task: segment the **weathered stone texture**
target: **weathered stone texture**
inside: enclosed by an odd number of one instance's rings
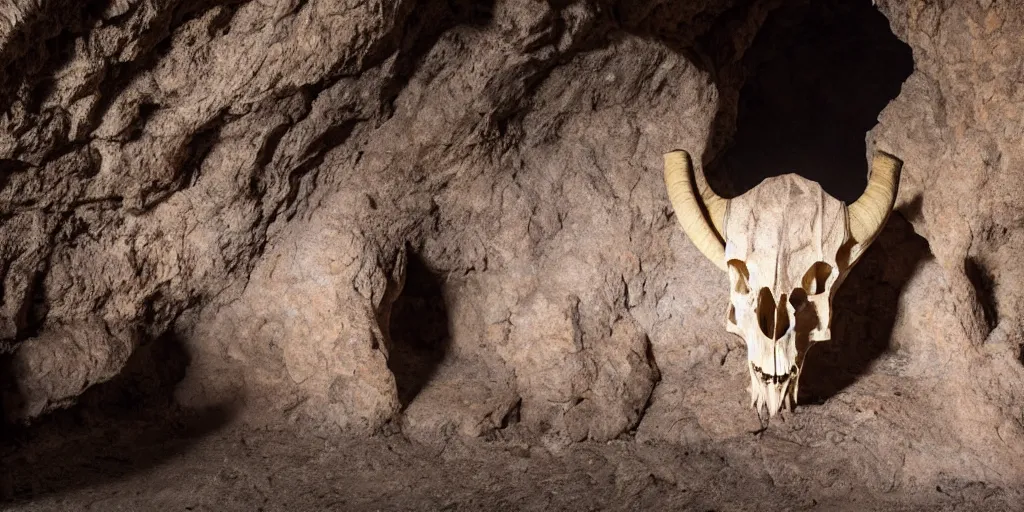
[[[834,340],[813,350],[808,363],[809,404],[752,442],[760,423],[748,407],[742,340],[724,332],[727,279],[678,230],[662,184],[661,153],[679,147],[713,161],[735,129],[739,95],[750,68],[743,58],[772,9],[801,1],[670,2],[552,1],[117,0],[104,2],[19,0],[0,3],[0,339],[10,364],[2,365],[7,419],[24,421],[72,402],[85,388],[114,377],[135,348],[166,336],[181,343],[191,362],[174,395],[183,408],[237,405],[238,420],[255,426],[291,422],[295,428],[366,434],[397,429],[428,447],[510,435],[557,450],[573,442],[621,439],[715,447],[756,478],[770,478],[781,485],[839,489],[848,478],[880,491],[979,480],[1008,485],[1024,478],[1024,367],[1020,362],[1024,143],[1024,10],[1010,2],[878,2],[896,34],[913,49],[915,70],[868,136],[869,144],[905,159],[898,214],[847,281],[835,304]]]

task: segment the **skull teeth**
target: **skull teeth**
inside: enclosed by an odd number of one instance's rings
[[[766,384],[785,384],[790,378],[796,374],[797,370],[796,364],[790,368],[789,373],[779,375],[766,373],[754,363],[750,363],[752,372],[759,376],[762,381]]]
[[[796,366],[792,366],[789,373],[780,375],[767,374],[751,361],[750,365],[751,383],[751,406],[760,414],[761,409],[766,409],[769,417],[773,417],[783,408],[791,409],[796,402],[795,392],[797,388],[798,370]]]

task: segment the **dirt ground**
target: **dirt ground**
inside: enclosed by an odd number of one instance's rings
[[[873,491],[849,482],[833,488],[794,488],[791,482],[774,481],[765,464],[756,475],[747,470],[770,444],[781,441],[773,434],[753,435],[723,450],[625,441],[580,444],[557,456],[500,438],[473,446],[433,450],[413,444],[400,435],[372,438],[330,438],[300,437],[283,430],[212,429],[201,416],[192,423],[161,424],[129,423],[107,428],[79,428],[73,435],[63,439],[53,431],[31,436],[4,458],[4,508],[22,511],[77,510],[100,511],[135,510],[242,511],[265,510],[845,510],[1019,510],[1021,494],[995,489],[953,485],[919,493]]]
[[[913,397],[928,391],[922,387],[887,388],[893,382],[868,376],[825,403],[802,406],[762,431],[754,431],[720,442],[697,441],[683,444],[639,440],[632,434],[606,443],[588,442],[559,446],[544,442],[517,423],[478,439],[451,436],[446,443],[430,446],[410,441],[396,424],[371,437],[314,431],[302,425],[251,426],[236,420],[232,407],[187,412],[176,410],[157,388],[120,378],[86,393],[82,405],[49,416],[37,424],[5,431],[0,456],[0,509],[23,511],[76,510],[90,511],[149,510],[223,511],[324,510],[815,510],[855,511],[876,510],[1021,510],[1023,491],[951,478],[934,487],[900,485],[893,481],[858,476],[857,461],[844,451],[851,443],[881,459],[900,456],[879,448],[885,440],[859,439],[854,431],[838,432],[830,421],[847,410],[889,421],[918,406]],[[878,411],[865,411],[861,405],[883,393]],[[155,395],[138,397],[147,389]]]

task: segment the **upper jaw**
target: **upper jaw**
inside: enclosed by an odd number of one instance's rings
[[[748,365],[751,378],[751,406],[760,414],[762,409],[766,409],[769,417],[773,417],[784,408],[790,409],[795,405],[798,385],[799,370],[796,364],[792,365],[789,372],[781,374],[767,373],[751,360]]]

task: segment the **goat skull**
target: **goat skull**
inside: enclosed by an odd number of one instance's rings
[[[770,416],[796,404],[798,384],[805,354],[812,343],[831,339],[832,299],[844,278],[881,230],[894,205],[902,163],[893,156],[879,151],[874,157],[867,189],[858,200],[849,206],[825,193],[817,183],[793,174],[767,178],[750,191],[728,201],[714,193],[703,180],[697,181],[688,152],[678,150],[665,154],[665,179],[669,197],[683,230],[702,253],[729,274],[730,300],[727,315],[727,330],[742,337],[746,341],[751,385],[751,406],[759,413],[765,408]]]

